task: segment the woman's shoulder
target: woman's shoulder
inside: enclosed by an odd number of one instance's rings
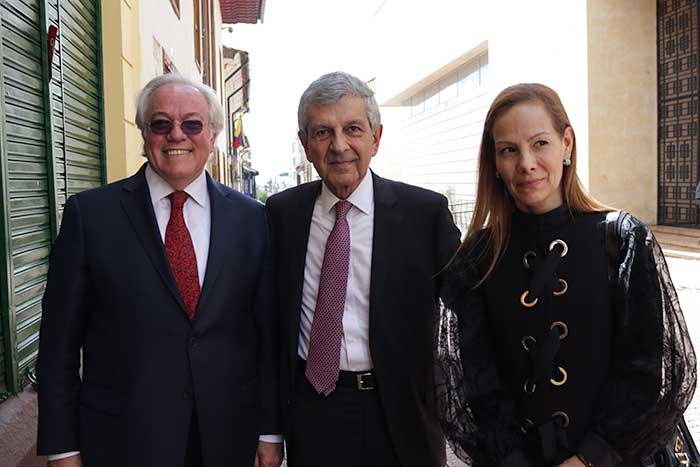
[[[449,265],[450,267],[455,269],[474,268],[478,269],[486,260],[492,247],[492,241],[489,229],[482,229],[467,237],[461,245]]]
[[[624,210],[613,210],[601,213],[603,216],[602,224],[605,229],[609,240],[612,240],[619,244],[634,243],[641,241],[646,243],[653,238],[653,234],[649,226],[635,216]]]
[[[488,265],[489,253],[491,249],[490,234],[485,228],[465,240],[443,271],[443,299],[447,302],[453,299],[461,297],[466,293],[474,289],[480,281],[484,271],[484,267]]]
[[[590,211],[588,212],[574,211],[573,216],[575,223],[588,223],[598,225],[600,229],[604,230],[609,240],[614,240],[620,242],[633,236],[642,238],[651,237],[651,230],[645,223],[628,212],[623,210],[609,210],[605,211]]]
[[[623,232],[628,232],[632,230],[650,230],[646,224],[628,212],[623,210],[606,211],[605,222],[611,225]]]

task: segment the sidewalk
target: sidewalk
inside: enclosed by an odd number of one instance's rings
[[[676,258],[667,258],[672,279],[676,288],[697,357],[700,358],[700,261]],[[696,444],[700,443],[700,390],[696,390],[691,406],[686,411],[685,418]]]

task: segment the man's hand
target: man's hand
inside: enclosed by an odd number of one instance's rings
[[[283,460],[283,443],[270,443],[262,441],[259,441],[256,458],[255,457],[254,467],[279,467]]]
[[[49,467],[82,467],[81,455],[75,455],[66,458],[58,459],[60,460],[49,461],[47,465]]]
[[[556,467],[586,467],[584,463],[576,456],[572,456],[564,461],[563,463]]]

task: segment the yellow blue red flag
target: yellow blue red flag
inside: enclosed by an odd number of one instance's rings
[[[242,120],[242,116],[239,116],[236,123],[233,135],[233,148],[239,148],[243,143]]]

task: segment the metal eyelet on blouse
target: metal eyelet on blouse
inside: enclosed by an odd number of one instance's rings
[[[529,353],[531,346],[537,343],[536,339],[532,336],[526,336],[521,339],[521,344],[525,351]]]
[[[523,264],[526,269],[531,269],[531,266],[529,260],[531,257],[533,258],[537,256],[537,255],[534,251],[530,250],[526,252],[525,252],[523,256]]]
[[[535,306],[538,302],[538,298],[536,296],[533,301],[529,302],[526,301],[526,297],[528,296],[530,290],[526,290],[521,294],[520,299],[520,304],[527,308],[531,308]]]
[[[561,340],[565,339],[568,335],[568,327],[564,322],[560,321],[555,321],[551,323],[550,329],[559,328],[560,330],[560,334],[559,339]]]
[[[534,427],[535,426],[531,419],[525,418],[522,423],[520,427],[521,430],[523,434],[528,434]]]
[[[570,423],[570,419],[568,415],[565,412],[561,411],[557,411],[552,414],[552,418],[556,420],[556,419],[560,419],[562,422],[562,428],[566,428],[568,427]]]
[[[549,251],[552,251],[556,245],[560,245],[563,249],[563,250],[561,254],[562,259],[568,252],[568,246],[564,241],[560,239],[556,239],[551,242],[549,246]]]
[[[559,296],[563,295],[567,292],[568,288],[568,284],[567,281],[561,278],[558,278],[559,285],[560,283],[562,287],[559,291],[553,291],[554,296]]]
[[[566,371],[562,366],[557,367],[561,375],[561,379],[560,380],[556,380],[553,378],[550,379],[550,383],[555,386],[561,386],[565,384],[568,378],[568,375]]]
[[[535,392],[536,388],[536,383],[530,383],[530,381],[528,380],[526,380],[523,387],[524,391],[531,394]]]

